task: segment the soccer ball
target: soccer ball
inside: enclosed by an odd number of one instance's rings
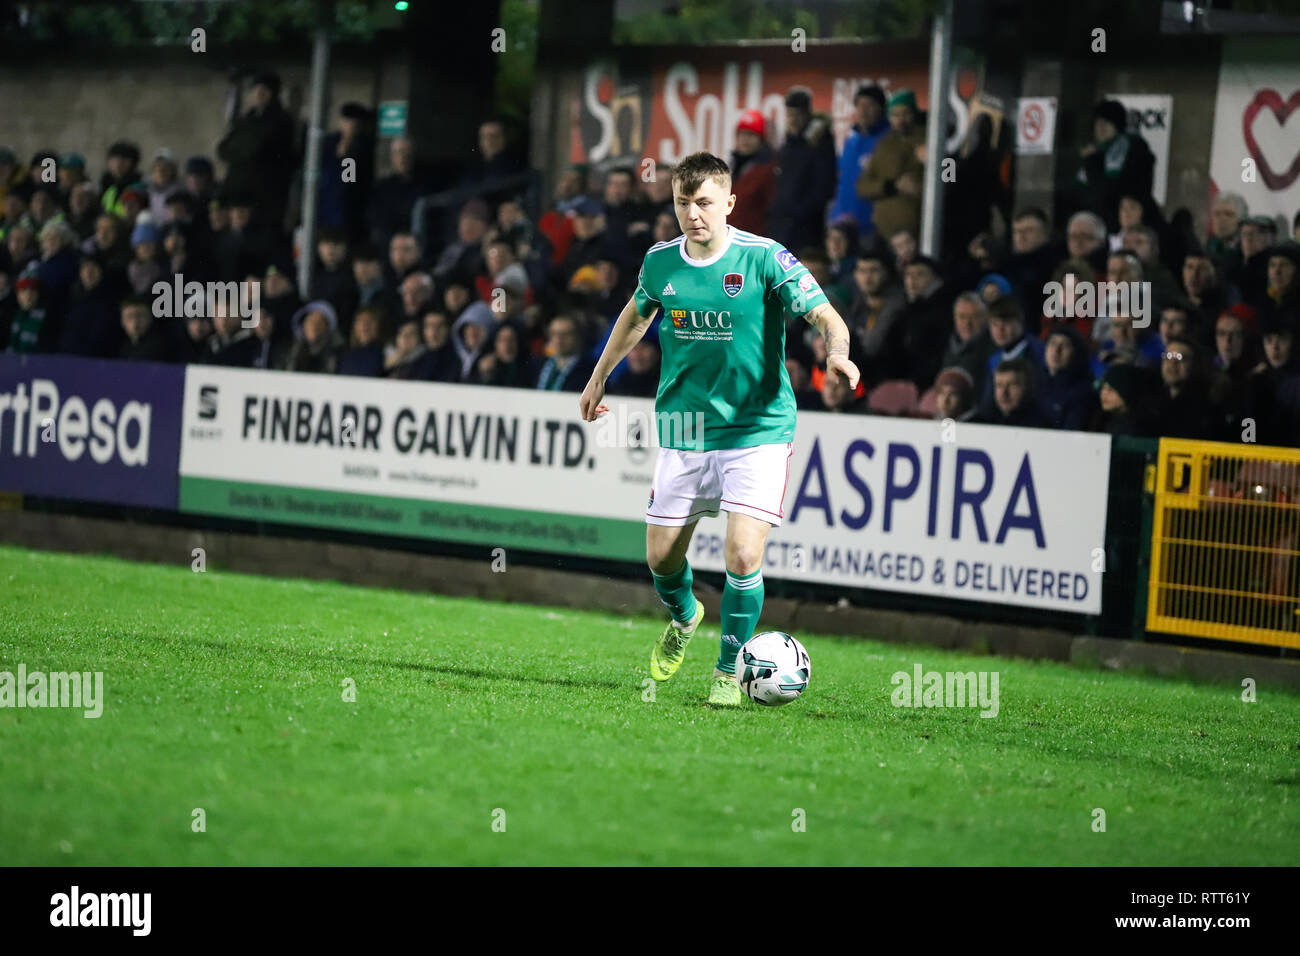
[[[768,706],[780,706],[798,698],[807,686],[810,678],[810,659],[806,650],[794,637],[782,632],[764,632],[754,636],[743,645],[737,655],[737,677],[739,685],[745,694],[756,703]]]

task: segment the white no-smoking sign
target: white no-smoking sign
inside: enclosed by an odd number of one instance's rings
[[[1016,152],[1019,154],[1042,154],[1051,152],[1054,141],[1056,114],[1056,100],[1053,96],[1044,98],[1022,98],[1017,102]]]

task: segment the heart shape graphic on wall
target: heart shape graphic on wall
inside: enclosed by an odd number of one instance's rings
[[[1300,175],[1300,152],[1298,152],[1288,168],[1282,173],[1273,170],[1261,152],[1253,132],[1254,121],[1262,109],[1267,108],[1271,110],[1280,125],[1284,125],[1292,112],[1300,109],[1300,90],[1294,91],[1285,103],[1279,93],[1272,89],[1260,89],[1243,112],[1243,133],[1246,146],[1266,186],[1272,191],[1282,191],[1291,186]],[[1293,140],[1300,143],[1300,134]]]

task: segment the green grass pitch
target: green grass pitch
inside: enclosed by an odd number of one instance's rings
[[[0,709],[0,863],[12,865],[515,864],[1294,864],[1300,830],[1298,697],[1262,685],[1257,703],[1243,703],[1238,689],[801,633],[814,665],[809,691],[786,708],[713,712],[702,703],[717,644],[717,621],[707,619],[676,679],[643,701],[648,651],[663,621],[439,597],[329,583],[270,578],[0,547],[0,671],[103,671],[106,704],[99,720],[64,709]],[[909,709],[892,707],[890,676],[919,662],[928,670],[999,671],[1000,713],[990,720],[973,709]],[[1093,830],[1094,807],[1106,811],[1106,832]],[[356,682],[356,702],[342,699],[345,678]],[[207,830],[191,826],[201,807]]]

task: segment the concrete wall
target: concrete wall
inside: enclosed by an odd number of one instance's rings
[[[14,148],[23,163],[38,149],[81,152],[87,159],[87,171],[96,181],[103,172],[107,147],[119,138],[134,141],[140,147],[145,168],[157,147],[169,146],[181,162],[192,154],[206,154],[215,160],[215,148],[225,131],[225,106],[229,85],[223,67],[229,61],[215,55],[170,50],[141,52],[131,57],[0,63],[0,143]],[[351,99],[375,106],[379,92],[401,99],[403,60],[383,62],[377,54],[372,62],[336,57],[331,72],[329,127],[334,128],[339,105]],[[271,61],[266,65],[280,73],[283,84],[280,100],[303,120],[307,119],[310,76],[309,60]],[[383,81],[385,71],[396,75],[396,83]]]

